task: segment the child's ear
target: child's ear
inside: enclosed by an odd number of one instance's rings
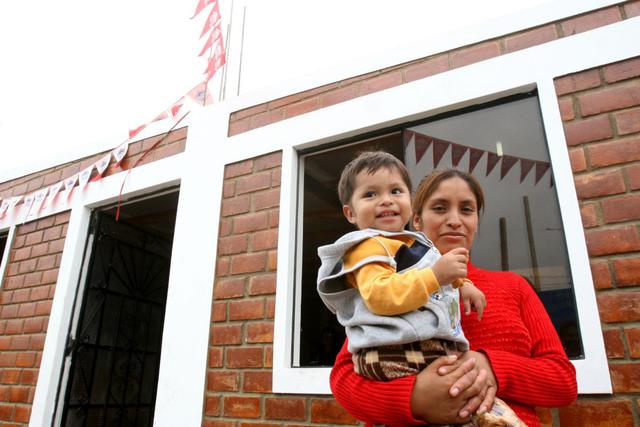
[[[416,214],[414,214],[412,223],[415,230],[422,231],[422,226],[421,222],[420,215]]]
[[[350,223],[355,224],[356,222],[355,216],[353,211],[352,210],[349,205],[343,205],[343,213],[345,217]]]

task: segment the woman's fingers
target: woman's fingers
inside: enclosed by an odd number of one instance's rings
[[[485,369],[481,369],[478,374],[474,383],[465,390],[463,396],[468,398],[467,402],[459,412],[459,417],[465,418],[474,413],[480,408],[482,404],[486,402],[486,397],[489,393],[490,387],[487,386],[487,372]],[[495,392],[494,391],[491,400],[492,401],[495,396]]]
[[[455,381],[449,390],[449,394],[454,397],[467,390],[476,380],[478,375],[478,371],[475,366],[476,365],[475,360],[471,358],[449,371],[452,377]]]
[[[494,404],[496,393],[496,388],[490,385],[487,390],[486,394],[484,398],[478,409],[478,414],[481,414],[490,411]]]

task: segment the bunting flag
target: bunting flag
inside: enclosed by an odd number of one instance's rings
[[[496,153],[488,152],[487,167],[486,172],[486,176],[488,176],[497,164],[501,157],[496,154]]]
[[[8,209],[10,203],[8,199],[3,199],[1,204],[0,205],[0,218],[4,217],[4,216]]]
[[[449,146],[447,142],[434,138],[432,141],[433,147],[433,162],[436,168]]]
[[[130,129],[128,133],[129,135],[129,139],[132,139],[139,133],[148,125],[144,124],[132,129]]]
[[[533,160],[525,159],[520,159],[521,164],[520,183],[522,183],[533,167],[535,163]]]
[[[469,147],[458,144],[453,143],[451,144],[452,150],[451,156],[452,158],[452,163],[453,167],[457,167],[460,161],[464,155],[467,151]]]
[[[187,93],[186,97],[194,102],[199,105],[204,106],[209,105],[213,103],[213,98],[209,89],[208,91],[208,86],[207,82],[201,82],[192,89]]]
[[[468,173],[472,173],[480,159],[481,159],[485,152],[482,150],[475,148],[471,147],[469,148],[470,152],[469,167]]]
[[[429,140],[423,135],[415,133],[415,147],[416,159],[416,163],[420,161],[424,155],[431,144],[431,141]]]
[[[89,181],[90,178],[94,167],[94,164],[92,164],[86,168],[79,173],[78,177],[79,185],[80,189],[84,189],[84,188]]]
[[[24,204],[25,214],[23,218],[23,223],[26,222],[27,218],[29,215],[35,199],[35,193],[32,193],[24,198]]]
[[[115,166],[118,167],[125,156],[128,150],[129,141],[126,141],[112,151],[112,154],[115,161]]]
[[[403,143],[403,147],[406,149],[408,146],[411,140],[414,136],[415,135],[414,132],[408,130],[404,130],[402,133]]]
[[[49,197],[48,199],[52,205],[55,200],[64,183],[65,182],[61,181],[57,183],[50,187],[49,192]]]
[[[193,16],[190,18],[193,19],[203,10],[210,4],[215,3],[213,2],[217,3],[217,0],[199,0],[198,5],[197,3],[196,9]]]
[[[64,185],[66,193],[66,199],[68,200],[69,197],[78,180],[78,173],[77,173],[72,176],[64,180]]]
[[[12,197],[12,199],[10,199],[9,204],[8,211],[10,211],[14,209],[23,198],[22,194],[18,196]]]
[[[536,177],[535,180],[535,184],[537,184],[544,175],[549,168],[550,167],[549,163],[538,161],[536,161],[535,168],[535,173]]]
[[[110,152],[104,156],[96,162],[95,161],[94,165],[97,171],[98,172],[96,176],[91,179],[92,183],[101,179],[108,166],[110,162],[111,156],[111,152]]]
[[[214,46],[218,46],[222,44],[222,33],[220,27],[220,23],[218,23],[215,28],[211,33],[207,40],[203,46],[198,56],[199,57],[203,56],[205,52],[206,52]]]
[[[501,180],[506,176],[513,166],[517,163],[519,159],[516,157],[511,156],[507,155],[503,155],[502,158],[501,166],[500,179]]]
[[[213,55],[209,59],[207,67],[205,71],[205,80],[206,82],[210,81],[219,69],[226,63],[226,59],[224,50],[219,43],[213,51]]]
[[[214,5],[207,18],[204,25],[199,38],[201,39],[206,34],[213,28],[221,22],[221,16],[219,10],[219,4],[216,0]]]
[[[40,211],[49,192],[49,188],[38,190],[35,194],[34,202],[31,210],[30,215],[34,216],[38,214]]]

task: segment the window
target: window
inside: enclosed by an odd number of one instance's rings
[[[383,135],[322,151],[303,155],[300,162],[302,205],[298,245],[300,270],[298,280],[300,298],[294,342],[294,367],[330,366],[344,339],[343,329],[318,298],[315,285],[318,266],[317,247],[334,241],[353,227],[343,217],[336,189],[341,169],[359,151],[377,149],[388,151],[403,161],[408,167],[414,186],[433,170],[452,167],[471,172],[481,182],[486,194],[486,208],[481,217],[479,233],[472,249],[472,260],[477,266],[492,270],[510,270],[518,273],[529,281],[545,305],[559,334],[569,357],[574,359],[584,357],[565,236],[537,95],[527,94],[431,118],[423,123],[412,123],[392,130]]]
[[[11,244],[15,230],[15,226],[9,229],[4,231],[0,231],[0,288],[4,280],[6,269],[9,261],[9,257]]]

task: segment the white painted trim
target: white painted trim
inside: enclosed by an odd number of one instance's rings
[[[10,257],[10,254],[16,231],[16,225],[12,225],[8,228],[6,244],[2,256],[0,260],[0,289],[2,289],[5,277],[6,269],[7,269]],[[5,231],[0,228],[0,232]]]
[[[561,209],[564,224],[580,224],[580,217],[558,108],[549,91],[555,77],[614,62],[640,55],[640,46],[631,40],[640,39],[640,18],[634,18],[619,23],[457,69],[299,116],[228,138],[222,144],[234,148],[224,152],[226,164],[261,155],[279,149],[284,149],[280,214],[280,229],[274,345],[273,389],[277,392],[300,393],[329,393],[328,380],[329,368],[291,368],[291,318],[293,314],[294,278],[293,267],[289,261],[294,253],[291,224],[296,215],[295,190],[297,172],[294,168],[296,151],[370,131],[495,99],[540,85],[544,95],[541,106],[554,148],[551,153],[555,173],[565,182],[557,187],[563,203]],[[610,379],[602,341],[588,337],[602,335],[584,240],[583,231],[568,225],[567,238],[570,242],[570,260],[577,298],[586,310],[581,308],[579,314],[585,345],[594,346],[586,352],[587,359],[574,363],[578,371],[580,393],[597,393],[610,392]]]
[[[109,176],[91,184],[83,192],[76,188],[64,210],[71,210],[49,321],[32,409],[30,425],[51,425],[53,420],[56,398],[64,355],[64,350],[81,269],[90,216],[92,208],[113,203],[117,200],[125,172]],[[128,198],[175,185],[179,183],[183,168],[184,153],[141,166],[132,170],[127,180],[122,193],[123,198]],[[42,211],[37,218],[50,215],[62,211],[62,205]],[[11,219],[15,221],[20,216],[18,211]],[[165,317],[165,324],[175,320]]]
[[[354,57],[353,61],[288,80],[279,84],[243,94],[235,99],[230,99],[231,111],[236,111],[286,96],[374,71],[437,54],[528,29],[623,2],[619,0],[568,0],[561,2],[550,2],[538,5],[463,29],[455,29],[424,40],[415,40],[410,43],[367,57]],[[252,7],[249,1],[247,8]]]

